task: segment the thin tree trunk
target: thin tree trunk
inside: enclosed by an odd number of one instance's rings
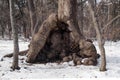
[[[5,30],[3,26],[2,31],[2,38],[4,38],[4,34]]]
[[[28,5],[30,18],[31,30],[32,37],[34,34],[35,33],[36,33],[36,30],[34,30],[35,28],[36,18],[35,7],[33,1],[34,0],[28,0]],[[34,32],[34,31],[35,31],[35,32]]]
[[[89,2],[88,8],[89,6],[89,10],[93,20],[94,27],[96,31],[97,35],[98,43],[101,55],[101,62],[100,71],[106,71],[106,57],[105,53],[104,44],[102,41],[102,38],[100,30],[95,16],[94,14],[95,14],[90,3]]]
[[[83,22],[83,15],[84,17],[83,12],[83,2],[82,4],[83,0],[81,0],[80,11],[80,25],[82,35],[83,33],[83,25],[84,27]]]
[[[10,14],[11,25],[12,29],[13,37],[14,51],[13,58],[13,62],[11,67],[13,70],[18,69],[20,69],[18,65],[18,55],[19,51],[18,40],[18,31],[16,26],[15,28],[14,21],[13,13],[14,9],[13,10],[14,6],[14,0],[9,0]]]
[[[26,36],[26,25],[24,24],[22,29],[23,33],[22,31],[24,38],[28,38]]]
[[[94,12],[95,10],[95,0],[89,0],[89,4],[90,3],[93,10]]]
[[[113,23],[116,19],[120,18],[120,15],[117,16],[109,21],[104,27],[103,30],[106,29],[107,29],[108,26]],[[109,26],[109,28],[110,28],[110,27]]]
[[[8,30],[9,40],[11,40],[12,32],[11,26],[8,26]]]

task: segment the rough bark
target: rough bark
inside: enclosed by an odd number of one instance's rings
[[[33,37],[32,41],[31,41],[29,50],[27,54],[27,59],[26,61],[30,63],[35,62],[38,60],[39,61],[44,63],[45,62],[55,62],[58,60],[65,62],[63,61],[69,61],[73,59],[75,64],[77,65],[84,64],[84,63],[81,62],[81,58],[84,59],[84,58],[88,58],[85,64],[87,65],[96,65],[97,63],[97,53],[94,45],[89,41],[85,39],[83,35],[82,35],[77,22],[77,0],[59,0],[59,4],[58,15],[57,17],[56,14],[53,14],[48,17],[49,18],[45,20],[42,25],[39,29],[39,30]]]
[[[40,28],[38,32],[34,35],[30,44],[30,46],[29,50],[27,54],[27,60],[25,61],[30,62],[34,62],[36,57],[41,49],[44,47],[46,41],[48,36],[49,36],[50,31],[57,26],[56,22],[57,24],[57,15],[55,14],[51,14],[48,18],[48,19],[44,21]]]
[[[73,31],[78,33],[75,34],[80,33],[78,34],[81,39],[85,37],[81,34],[81,33],[80,29],[78,25],[77,14],[77,0],[59,0],[58,5],[58,19],[61,21],[65,22],[69,21],[72,22],[72,23],[74,26],[75,27],[71,26],[76,29],[72,29],[77,31]]]
[[[83,33],[83,27],[84,25],[83,22],[84,24],[83,20],[84,16],[83,7],[83,2],[82,4],[83,0],[79,1],[81,2],[80,9],[80,27],[82,35]]]
[[[18,55],[19,51],[18,38],[18,32],[17,28],[14,24],[14,19],[13,15],[14,7],[14,0],[9,0],[10,14],[11,25],[13,34],[13,39],[14,49],[13,60],[11,68],[14,70],[16,69],[20,69],[18,65]]]

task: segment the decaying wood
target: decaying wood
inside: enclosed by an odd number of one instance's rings
[[[62,22],[59,22],[57,23],[58,25],[59,26],[51,31],[50,32],[50,33],[43,48],[42,48],[37,56],[37,57],[36,61],[41,62],[59,62],[63,60],[64,61],[66,60],[65,57],[68,56],[71,51],[70,46],[70,32],[67,27],[68,27],[68,25]],[[40,57],[43,56],[42,58]]]
[[[27,54],[27,59],[26,61],[30,63],[38,61],[42,63],[51,62],[63,62],[68,61],[66,62],[73,60],[76,66],[77,65],[83,64],[88,65],[96,65],[97,63],[97,52],[95,47],[91,41],[85,39],[85,37],[81,34],[77,21],[77,0],[59,0],[58,16],[55,14],[50,15],[43,23],[41,27],[40,27],[38,32],[34,35],[30,44],[30,46],[29,50]],[[82,58],[83,59],[86,58],[85,62],[81,62]]]
[[[45,20],[41,26],[38,32],[34,35],[30,44],[30,46],[29,50],[27,54],[27,60],[25,61],[30,62],[34,62],[36,57],[39,52],[44,46],[48,36],[49,36],[50,31],[56,27],[57,26],[56,22],[57,24],[57,15],[56,14],[52,14],[48,17],[49,18]]]

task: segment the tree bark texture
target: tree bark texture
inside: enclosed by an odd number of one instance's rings
[[[33,37],[32,41],[31,41],[29,50],[27,54],[27,58],[28,57],[26,61],[28,62],[32,62],[30,61],[34,62],[36,57],[39,52],[44,46],[48,36],[49,36],[50,31],[55,27],[57,26],[56,22],[57,24],[57,15],[55,14],[51,14],[48,18],[48,19],[44,21],[39,30]]]
[[[77,7],[78,9],[77,4],[77,0],[59,0],[58,5],[58,19],[61,21],[65,22],[69,21],[73,23],[72,24],[75,26],[72,28],[76,28],[73,30],[77,30],[75,32],[77,31],[76,35],[78,33],[80,34],[78,34],[81,39],[85,37],[83,36],[78,25],[77,14]]]
[[[34,35],[32,40],[30,44],[30,47],[27,54],[27,59],[26,61],[30,63],[35,62],[37,58],[42,61],[46,61],[45,62],[54,60],[55,59],[66,61],[72,60],[73,58],[75,65],[79,64],[92,65],[96,65],[97,63],[97,54],[95,46],[93,45],[91,41],[85,39],[83,35],[82,35],[77,22],[77,0],[59,0],[58,16],[55,14],[51,14],[43,23],[39,29],[39,31],[35,34]],[[81,58],[87,58],[85,62],[82,63],[81,60]]]
[[[9,7],[10,5],[10,17],[12,30],[13,36],[14,52],[13,57],[12,67],[10,68],[14,69],[12,70],[19,69],[18,62],[18,55],[19,51],[18,38],[18,32],[17,28],[14,24],[14,19],[13,15],[14,9],[14,0],[9,0],[9,5],[10,3]]]

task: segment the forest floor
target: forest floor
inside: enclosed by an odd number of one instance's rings
[[[101,72],[99,71],[100,63],[100,59],[98,59],[98,63],[99,62],[97,66],[85,66],[83,65],[73,66],[73,62],[67,62],[59,64],[55,63],[39,64],[29,64],[25,62],[25,56],[19,56],[19,65],[21,68],[20,70],[12,71],[10,68],[10,67],[12,64],[12,58],[1,58],[6,54],[11,53],[13,50],[13,41],[11,40],[0,40],[0,80],[18,79],[35,79],[52,78],[120,78],[120,41],[116,42],[106,41],[105,45],[107,61],[107,71],[105,72]],[[24,41],[20,40],[19,41],[20,52],[22,50],[26,50],[29,43]],[[95,41],[94,43],[97,49],[97,50],[99,54],[99,50],[97,42]]]

